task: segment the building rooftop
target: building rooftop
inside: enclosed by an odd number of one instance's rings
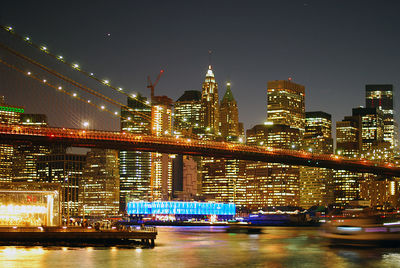
[[[183,95],[176,101],[178,102],[195,101],[200,101],[201,99],[201,91],[193,90],[187,90],[189,91],[185,91]]]

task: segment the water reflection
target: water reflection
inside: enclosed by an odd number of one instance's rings
[[[235,267],[371,267],[400,267],[400,249],[374,248],[354,248],[332,247],[325,243],[323,239],[319,238],[317,229],[305,228],[287,228],[265,227],[264,233],[252,235],[225,233],[223,227],[160,227],[155,249],[128,249],[115,247],[107,248],[31,247],[0,247],[0,263],[5,267],[146,267],[220,267],[224,266]]]

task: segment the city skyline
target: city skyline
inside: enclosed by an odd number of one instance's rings
[[[393,84],[395,103],[399,97],[396,93],[398,82],[395,63],[400,53],[393,47],[398,37],[393,32],[396,24],[394,11],[398,5],[394,1],[381,4],[374,1],[357,1],[344,4],[323,4],[312,1],[297,3],[286,1],[282,3],[262,3],[256,1],[242,9],[237,1],[213,3],[213,8],[208,17],[206,6],[199,3],[183,4],[176,2],[155,5],[133,3],[123,8],[115,4],[104,22],[99,22],[92,17],[104,8],[104,2],[99,3],[99,7],[80,6],[80,11],[74,12],[73,5],[61,9],[53,5],[45,5],[39,8],[28,2],[24,3],[26,10],[36,10],[28,13],[9,3],[0,16],[1,23],[15,26],[17,32],[30,34],[35,41],[48,44],[50,51],[63,53],[69,59],[80,62],[83,69],[92,70],[101,77],[106,77],[125,88],[130,88],[147,96],[146,81],[147,75],[154,77],[161,68],[166,70],[156,90],[156,95],[166,95],[176,101],[186,90],[200,90],[203,77],[209,63],[207,52],[213,50],[211,62],[221,89],[228,80],[232,83],[231,89],[238,103],[240,121],[245,123],[245,130],[266,120],[266,95],[267,81],[292,77],[293,81],[306,87],[306,111],[322,110],[333,115],[332,122],[339,121],[353,109],[363,104],[365,84]],[[52,17],[52,24],[45,27],[46,22],[38,18],[44,14],[59,14]],[[277,15],[285,12],[287,23],[278,22]],[[172,14],[173,19],[166,21],[166,14]],[[173,26],[178,26],[178,32],[171,30]],[[242,50],[245,45],[254,49]],[[122,18],[116,18],[115,13],[120,13]],[[144,18],[145,14],[151,14],[150,19]],[[76,19],[65,21],[68,16]],[[134,15],[127,16],[130,9]],[[6,93],[11,90],[1,88]],[[206,38],[208,32],[212,38]],[[154,41],[149,44],[145,40]],[[88,44],[83,47],[80,43]]]

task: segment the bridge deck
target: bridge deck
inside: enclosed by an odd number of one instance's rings
[[[140,135],[122,132],[113,132],[90,130],[44,127],[38,127],[15,125],[4,125],[0,124],[0,143],[5,143],[16,144],[23,143],[40,144],[44,145],[49,144],[63,144],[67,146],[95,148],[102,148],[133,151],[145,151],[175,154],[196,155],[266,162],[326,168],[364,173],[370,173],[389,176],[400,177],[400,168],[397,167],[390,163],[383,163],[360,159],[351,159],[342,157],[335,155],[328,155],[314,154],[309,152],[268,147],[256,146],[251,146],[235,143],[209,141],[170,137],[160,137],[148,135]]]

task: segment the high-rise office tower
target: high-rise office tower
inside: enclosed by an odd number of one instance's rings
[[[0,181],[11,181],[12,173],[12,168],[13,164],[12,160],[14,153],[14,146],[5,144],[0,144]],[[21,115],[24,113],[24,109],[21,107],[13,106],[6,104],[4,96],[1,96],[0,101],[0,124],[19,124]]]
[[[298,148],[300,141],[303,136],[305,128],[305,86],[295,83],[290,80],[276,80],[268,82],[267,91],[267,122],[270,126],[268,133],[267,146],[291,149],[293,146]],[[299,206],[299,167],[279,164],[272,164],[267,178],[271,181],[270,195],[270,199],[273,205],[288,206]]]
[[[327,205],[333,201],[332,180],[333,173],[330,169],[310,167],[300,167],[300,206],[304,208],[308,208],[315,205]],[[331,133],[332,124],[331,121],[331,115],[320,111],[316,112],[306,112],[306,120],[305,131],[302,143],[303,150],[309,151],[313,153],[322,154],[333,154],[333,141]]]
[[[305,88],[303,85],[297,84],[289,80],[276,80],[268,82],[267,97],[268,102],[267,111],[267,121],[288,126],[299,129],[301,136],[304,132],[305,126]]]
[[[202,161],[202,170],[203,174],[202,185],[202,194],[208,201],[227,202],[234,202],[235,204],[240,206],[245,205],[246,182],[245,173],[245,162],[240,160],[226,159],[204,158]]]
[[[120,151],[120,210],[124,212],[126,205],[126,199],[139,200],[149,200],[150,198],[151,161],[151,153],[147,152],[133,151]],[[122,108],[121,113],[121,117],[126,119],[121,119],[121,130],[127,132],[138,134],[151,135],[151,107],[147,99],[139,94],[136,98],[128,98],[128,105],[129,109]]]
[[[397,136],[396,126],[393,115],[393,106],[392,85],[366,85],[366,100],[367,108],[353,108],[353,116],[359,116],[361,119],[362,148],[360,156],[367,159],[382,161],[390,161],[393,157],[395,152],[394,147],[397,142],[396,136]],[[393,183],[392,178],[370,174],[363,174],[360,180],[360,198],[368,200],[375,206],[382,206],[389,203],[397,207],[397,202],[393,196],[396,192],[392,190]],[[370,187],[380,191],[370,190],[366,191]]]
[[[55,151],[48,155],[39,156],[37,163],[37,172],[38,176],[37,181],[39,182],[54,183],[61,184],[62,190],[62,214],[65,219],[78,216],[79,194],[79,182],[82,178],[82,172],[86,159],[86,155],[71,154],[64,151]]]
[[[239,130],[239,119],[237,102],[236,101],[231,90],[231,85],[228,81],[226,91],[220,104],[220,130],[222,137],[226,140],[238,140],[240,135]]]
[[[14,147],[13,161],[12,174],[12,182],[32,182],[36,180],[37,176],[37,166],[36,168],[38,157],[50,154],[51,150],[50,146],[36,145],[26,144],[22,144]],[[20,124],[27,126],[45,127],[48,125],[47,120],[47,116],[43,114],[24,114],[21,113]]]
[[[247,184],[246,185],[246,206],[250,209],[255,210],[259,210],[267,206],[273,206],[272,200],[269,196],[270,192],[268,191],[273,187],[270,183],[271,178],[269,176],[272,165],[271,163],[262,162],[246,161],[246,168],[245,168]],[[246,131],[246,145],[261,146],[267,144],[268,136],[269,129],[267,125],[263,124],[264,125],[256,125],[252,128]]]
[[[393,85],[389,84],[371,84],[366,86],[366,108],[377,108],[383,111],[384,133],[384,140],[391,143],[393,147],[397,146],[398,141],[397,134],[398,133],[397,124],[394,117],[393,87]]]
[[[220,106],[219,104],[218,85],[215,80],[214,74],[210,65],[202,89],[202,122],[203,130],[207,139],[218,139],[222,138],[230,140],[238,140],[239,132],[239,128],[237,104],[230,89],[230,84],[228,84],[227,90]],[[238,205],[242,205],[244,201],[245,189],[244,162],[238,160],[218,159],[207,157],[202,157],[199,169],[202,177],[202,193],[208,201],[230,202],[234,202]],[[223,129],[224,134],[220,133]]]
[[[174,107],[174,135],[181,137],[190,137],[199,133],[201,122],[201,106],[202,108],[201,99],[201,92],[196,90],[188,90],[190,91],[185,91],[183,95],[175,102]]]
[[[83,216],[102,217],[112,215],[117,215],[119,210],[119,179],[118,156],[118,151],[106,149],[92,149],[86,156],[86,162],[83,169],[82,177],[79,182],[79,215]]]
[[[151,197],[152,200],[170,200],[172,196],[172,160],[168,154],[162,153],[151,153],[151,183],[150,181]],[[154,96],[152,101],[151,124],[152,135],[157,136],[172,136],[172,110],[173,100],[165,96]]]
[[[299,167],[281,164],[246,161],[246,174],[247,182],[246,197],[249,208],[254,209],[261,209],[268,206],[299,206]],[[300,133],[299,129],[294,128],[284,125],[265,124],[263,125],[257,125],[247,131],[247,144],[261,146],[282,148],[284,149],[299,148],[300,142],[299,137]]]
[[[360,156],[362,149],[362,125],[361,116],[346,116],[344,120],[336,122],[336,151],[338,155],[352,158],[356,158]],[[333,188],[334,202],[336,203],[345,204],[352,200],[358,199],[360,191],[360,181],[363,179],[361,174],[343,170],[333,170]]]
[[[219,132],[219,104],[218,85],[215,78],[211,65],[210,65],[206,75],[205,81],[203,82],[202,89],[201,106],[202,104],[201,111],[201,126],[206,135],[206,136],[215,137]]]
[[[352,116],[359,116],[361,119],[361,126],[362,144],[362,148],[361,153],[369,151],[372,147],[372,146],[383,142],[384,134],[383,111],[377,108],[365,108],[359,107],[361,108],[352,108]]]
[[[201,110],[202,106],[201,97],[201,91],[193,90],[187,90],[174,104],[174,136],[191,138],[203,133],[201,126]],[[184,156],[178,154],[174,160],[173,158],[173,197],[180,200],[193,200],[197,194],[198,189],[197,162],[200,162],[200,157]]]

